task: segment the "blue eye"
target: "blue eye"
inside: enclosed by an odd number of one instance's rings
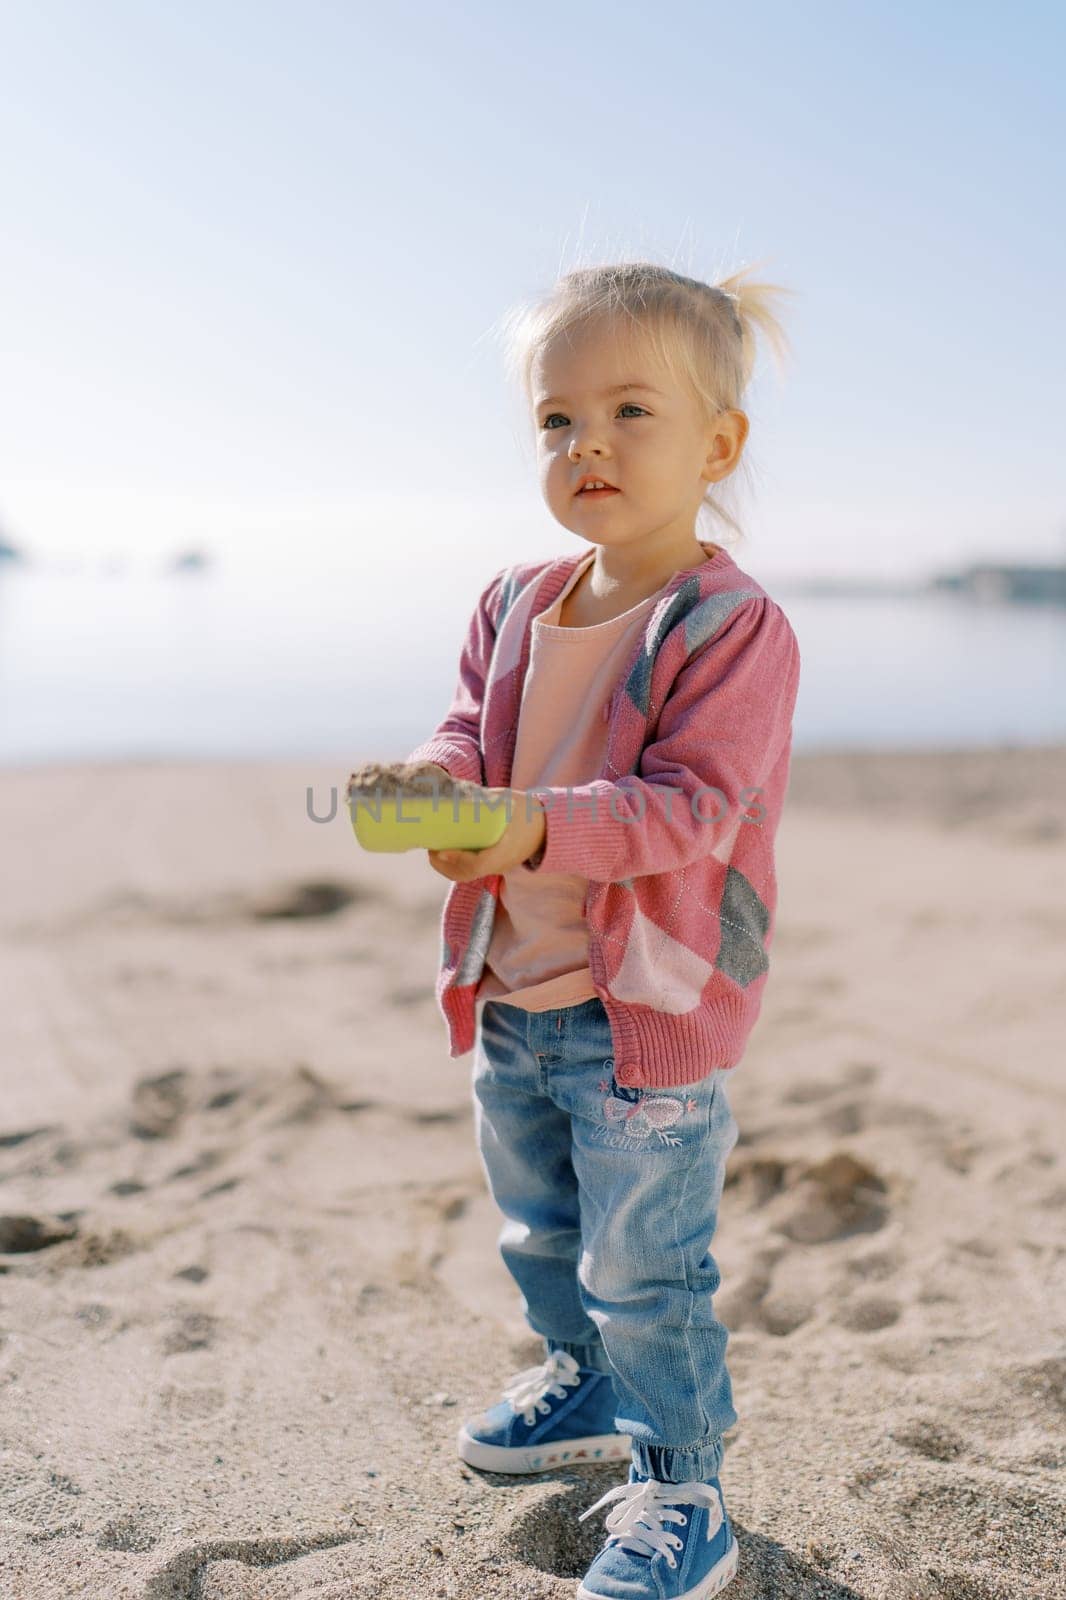
[[[566,419],[563,413],[550,413],[541,424],[542,429],[548,431],[556,431],[550,427],[555,418],[561,418],[565,423]],[[647,414],[644,409],[635,403],[629,402],[625,402],[619,407],[619,411],[630,410],[635,411],[639,414]]]

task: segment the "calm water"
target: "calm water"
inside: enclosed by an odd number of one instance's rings
[[[405,754],[443,718],[455,683],[459,645],[473,593],[469,577],[449,584],[439,568],[395,576],[226,569],[170,576],[84,574],[9,568],[0,572],[0,762],[21,764],[65,760],[179,757],[391,758]],[[801,641],[803,678],[795,725],[795,748],[894,745],[951,746],[993,742],[1042,743],[1066,739],[1066,610],[980,605],[945,597],[835,599],[792,596],[766,579],[767,587],[783,604]]]

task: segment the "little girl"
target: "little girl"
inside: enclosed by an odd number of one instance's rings
[[[511,319],[509,353],[536,426],[541,489],[551,514],[591,550],[501,568],[484,590],[468,627],[453,704],[433,736],[406,759],[485,787],[487,804],[506,805],[508,823],[498,843],[481,851],[428,851],[431,866],[453,883],[445,900],[437,994],[454,1058],[476,1046],[472,1074],[478,1150],[504,1225],[498,1244],[547,1359],[509,1380],[501,1401],[459,1429],[459,1456],[484,1470],[524,1474],[566,1463],[630,1459],[629,1478],[582,1514],[613,1500],[606,1540],[576,1592],[580,1600],[704,1600],[732,1580],[739,1555],[719,1484],[724,1431],[738,1420],[724,1357],[728,1334],[712,1308],[721,1277],[711,1252],[727,1157],[739,1135],[725,1090],[760,1010],[776,916],[774,841],[787,786],[800,655],[785,613],[721,546],[696,539],[701,506],[739,527],[711,496],[739,463],[750,425],[740,403],[751,375],[756,324],[779,348],[782,328],[768,305],[776,289],[735,276],[713,285],[643,262],[571,271],[544,301]]]

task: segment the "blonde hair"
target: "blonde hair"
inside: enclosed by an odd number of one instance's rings
[[[757,331],[766,338],[780,367],[789,342],[772,305],[775,297],[796,292],[775,284],[750,281],[751,266],[709,283],[645,260],[577,268],[560,277],[546,295],[507,311],[498,324],[508,374],[531,409],[531,371],[536,355],[552,339],[597,319],[628,320],[639,333],[650,338],[652,347],[675,378],[691,385],[709,421],[722,410],[739,409],[754,372]],[[720,483],[708,484],[701,507],[744,539],[743,525],[721,504],[723,486],[738,474],[751,475],[746,447],[734,473]]]

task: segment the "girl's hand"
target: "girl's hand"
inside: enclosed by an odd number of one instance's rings
[[[501,788],[482,788],[482,794],[492,797],[496,808],[508,811],[504,796],[510,796],[510,819],[502,836],[494,845],[482,850],[427,850],[429,861],[434,870],[454,882],[465,882],[497,873],[503,873],[521,864],[538,851],[544,840],[546,828],[545,808],[535,795],[525,790]]]

